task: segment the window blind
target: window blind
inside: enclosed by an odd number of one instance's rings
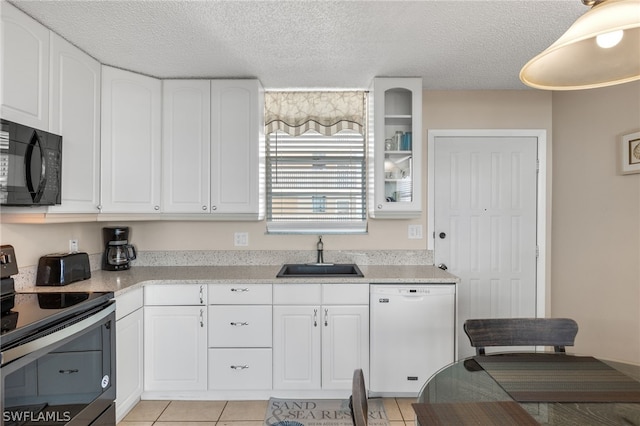
[[[309,132],[295,137],[279,131],[268,135],[266,147],[267,205],[267,225],[269,232],[314,233],[345,233],[366,231],[366,172],[365,137],[353,131],[343,131],[330,136],[325,136],[315,132]]]

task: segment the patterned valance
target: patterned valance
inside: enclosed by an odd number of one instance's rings
[[[308,92],[293,91],[289,92],[265,92],[265,129],[266,135],[279,130],[293,136],[298,136],[310,130],[314,130],[326,136],[330,136],[342,130],[350,129],[363,134],[366,114],[366,93],[361,91],[315,91]]]

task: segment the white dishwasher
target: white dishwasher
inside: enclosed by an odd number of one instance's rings
[[[370,289],[370,392],[376,396],[415,396],[430,377],[440,369],[454,361],[455,339],[455,284],[371,284]]]

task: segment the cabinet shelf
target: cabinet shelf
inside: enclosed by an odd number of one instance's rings
[[[412,115],[387,115],[384,117],[385,125],[390,126],[404,126],[409,127],[412,123]]]

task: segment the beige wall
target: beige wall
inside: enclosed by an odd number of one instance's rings
[[[618,171],[618,145],[621,135],[640,131],[640,81],[607,88],[573,92],[558,92],[553,95],[554,144],[553,149],[553,203],[551,309],[551,315],[572,317],[580,324],[575,348],[576,352],[640,363],[640,174],[620,175]]]

